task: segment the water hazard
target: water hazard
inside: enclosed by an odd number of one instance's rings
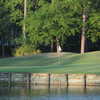
[[[100,100],[100,87],[89,87],[85,88],[79,87],[68,87],[70,88],[62,87],[53,87],[49,88],[45,86],[46,87],[42,86],[35,86],[30,88],[24,87],[13,87],[9,88],[7,87],[0,87],[0,100]]]

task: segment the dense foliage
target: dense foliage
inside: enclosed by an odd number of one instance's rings
[[[88,49],[89,46],[90,50],[95,50],[95,48],[94,44],[96,44],[96,49],[96,50],[100,48],[97,45],[98,45],[100,37],[100,6],[99,8],[100,1],[98,0],[0,0],[0,45],[2,48],[2,53],[5,47],[3,46],[9,46],[9,48],[16,48],[25,45],[29,44],[36,49],[41,49],[45,51],[45,49],[43,49],[48,47],[48,51],[53,50],[51,51],[55,51],[55,48],[56,50],[58,45],[60,45],[61,46],[63,50],[74,51],[75,51],[79,52],[80,46],[80,36],[82,32],[82,27],[85,26],[85,35],[88,43],[87,47]],[[86,22],[84,26],[82,20],[82,18],[83,14],[87,15],[86,16]]]

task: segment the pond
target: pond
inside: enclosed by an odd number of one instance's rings
[[[42,86],[34,86],[30,88],[26,87],[10,87],[12,88],[4,87],[0,87],[0,100],[100,100],[100,87],[89,87],[85,88],[79,87],[67,87],[69,88],[63,87],[53,87],[49,88],[45,86],[46,87]]]

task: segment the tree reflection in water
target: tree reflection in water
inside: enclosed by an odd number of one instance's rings
[[[12,88],[4,87],[0,87],[0,100],[100,100],[100,87],[85,87],[87,88],[79,87],[53,87],[51,86],[49,89],[48,86],[32,86],[31,88],[23,87],[10,87]]]

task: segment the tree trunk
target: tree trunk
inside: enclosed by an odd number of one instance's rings
[[[85,50],[85,35],[82,34],[81,37],[81,54],[84,54]]]
[[[60,47],[58,38],[56,38],[56,45],[57,53],[60,53],[59,47]]]
[[[2,46],[2,57],[6,56],[5,55],[5,50],[3,44]]]
[[[25,21],[27,13],[27,0],[24,0],[24,20]],[[24,22],[23,27],[23,36],[25,42],[26,40],[26,27],[25,22]]]
[[[54,44],[52,39],[51,41],[51,52],[55,51],[54,50]]]
[[[4,38],[1,39],[1,40],[2,52],[2,57],[6,56],[5,55],[4,42],[3,44]]]
[[[87,14],[83,13],[83,25],[81,37],[81,51],[80,49],[81,54],[84,54],[85,50],[85,34],[86,30],[85,26],[86,22],[86,15]]]

